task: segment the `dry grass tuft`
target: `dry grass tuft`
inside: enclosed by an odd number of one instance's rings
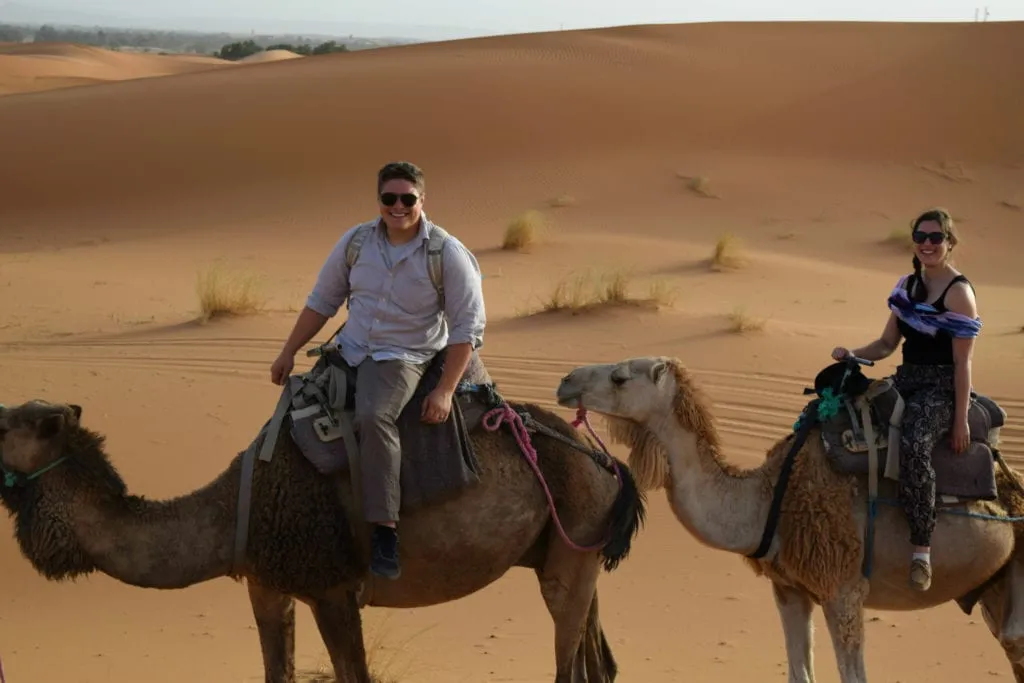
[[[370,641],[365,643],[371,683],[401,683],[405,673],[409,673],[407,665],[402,673],[394,673],[390,671],[394,664],[396,656],[405,651],[410,642],[427,630],[434,627],[429,626],[411,635],[394,646],[392,655],[382,662],[379,656],[382,650],[386,631],[383,627],[391,617],[386,617]],[[300,672],[296,672],[296,683],[336,683],[337,679],[330,673],[331,667],[329,663],[321,663],[316,670]]]
[[[649,289],[648,297],[648,301],[652,302],[659,307],[665,307],[669,308],[674,307],[678,298],[679,288],[669,285],[666,280],[659,278],[652,282]]]
[[[719,198],[719,195],[712,189],[710,181],[708,177],[703,175],[692,176],[681,173],[677,173],[677,177],[686,181],[687,188],[693,193],[705,198]]]
[[[620,270],[604,272],[598,274],[588,271],[571,275],[557,282],[549,296],[541,302],[539,309],[526,312],[525,316],[541,313],[568,312],[573,315],[605,306],[637,306],[655,308],[672,307],[677,297],[677,290],[662,280],[657,280],[652,283],[646,297],[635,297],[630,294],[630,276],[625,272]]]
[[[718,239],[714,247],[710,263],[712,269],[718,271],[729,269],[735,269],[739,268],[745,264],[746,260],[744,256],[743,244],[741,240],[730,233],[727,233]]]
[[[909,228],[903,227],[894,227],[882,242],[892,245],[911,252],[915,248]]]
[[[571,195],[564,194],[557,197],[553,198],[548,202],[551,207],[556,208],[575,206],[577,202],[576,198]]]
[[[741,308],[738,308],[728,315],[729,325],[728,331],[735,334],[743,334],[763,331],[766,325],[766,321],[762,319],[756,318],[750,315]]]
[[[522,251],[526,250],[537,242],[547,226],[543,216],[537,211],[529,210],[515,217],[506,228],[501,248],[505,250]]]
[[[219,317],[239,316],[256,313],[262,310],[266,302],[258,293],[259,278],[251,273],[227,273],[219,266],[215,265],[200,273],[197,279],[196,290],[200,308],[200,321],[206,322]]]

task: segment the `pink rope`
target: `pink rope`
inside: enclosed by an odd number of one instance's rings
[[[588,418],[587,410],[582,406],[577,409],[576,419],[571,423],[574,428],[578,427],[581,423],[585,424],[589,433],[597,442],[605,453],[610,457],[610,453],[604,443],[594,430]],[[616,474],[618,477],[618,468],[616,464]],[[611,460],[614,464],[614,459]]]
[[[538,465],[538,455],[531,442],[529,434],[519,415],[507,403],[486,413],[482,419],[484,427],[489,431],[496,431],[504,421],[509,423],[520,449],[538,478],[547,499],[554,523],[560,536],[567,545],[573,549],[582,552],[588,552],[601,549],[608,541],[607,537],[599,543],[591,546],[581,546],[572,541],[566,533],[562,525],[550,490]],[[614,459],[611,460],[616,471],[616,478],[619,482],[621,487],[621,479]]]

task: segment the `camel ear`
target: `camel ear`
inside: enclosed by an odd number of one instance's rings
[[[66,424],[66,416],[62,413],[56,413],[45,417],[39,420],[36,425],[36,433],[39,438],[44,439],[48,439],[53,437],[60,433],[64,428]]]
[[[70,404],[70,407],[74,415],[74,420],[72,424],[79,424],[82,413],[82,406],[75,404]]]
[[[648,373],[651,380],[655,385],[658,385],[668,368],[667,363],[659,360],[652,364]]]

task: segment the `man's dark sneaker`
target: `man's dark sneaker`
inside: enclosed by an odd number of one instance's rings
[[[371,554],[370,570],[373,574],[384,578],[397,579],[401,573],[398,549],[398,538],[396,529],[382,525],[375,525],[371,543]]]

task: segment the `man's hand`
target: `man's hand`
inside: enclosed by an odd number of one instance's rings
[[[437,424],[445,422],[448,418],[451,410],[453,394],[441,387],[437,387],[424,400],[422,409],[421,420],[424,422]]]
[[[271,380],[275,385],[283,386],[294,367],[294,355],[283,351],[273,363],[271,367]]]

